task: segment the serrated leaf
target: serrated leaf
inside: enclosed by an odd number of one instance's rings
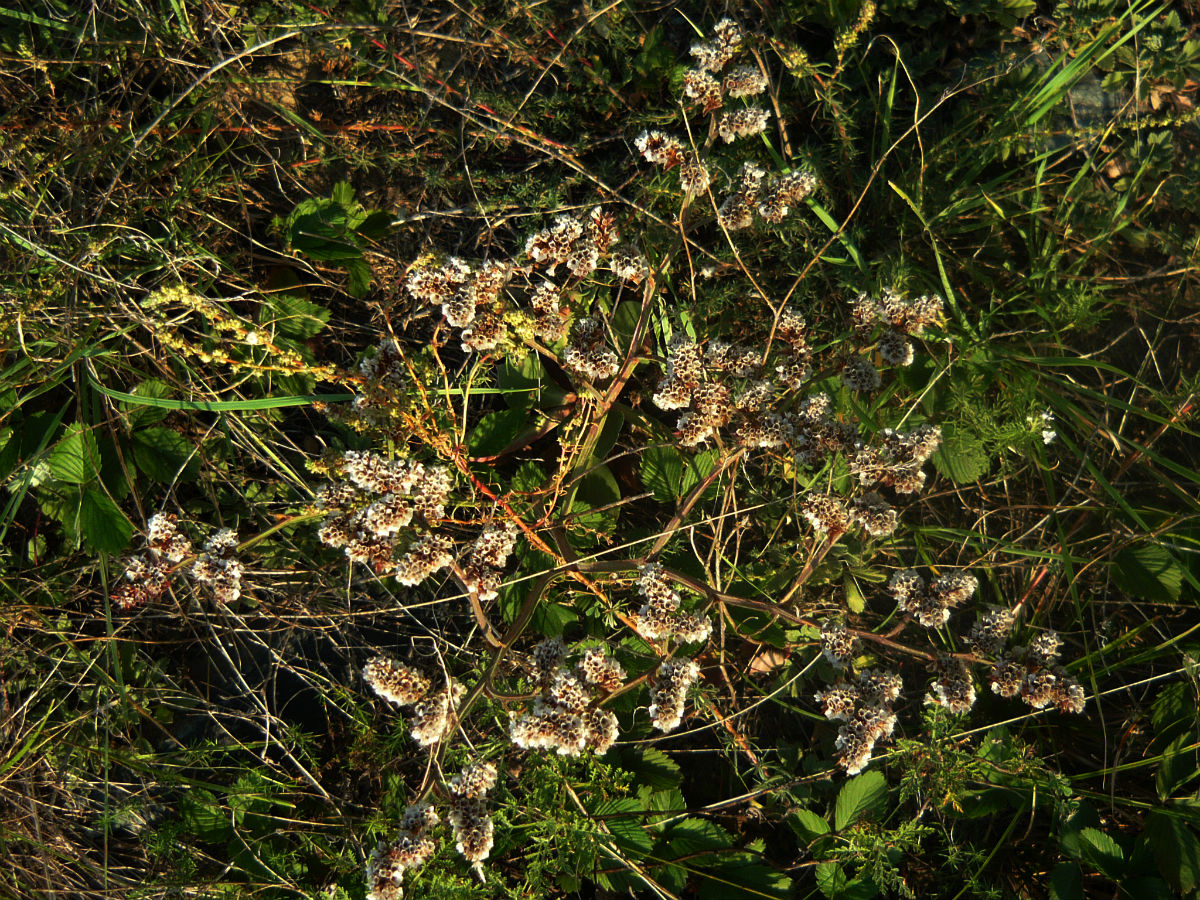
[[[372,240],[380,240],[385,237],[391,228],[392,217],[388,212],[376,210],[366,215],[354,228],[357,233]]]
[[[1118,587],[1135,597],[1146,600],[1165,602],[1178,601],[1183,584],[1183,572],[1180,563],[1166,548],[1157,544],[1143,543],[1128,547],[1118,553],[1114,560],[1113,572],[1114,580]]]
[[[300,341],[312,338],[326,326],[331,314],[329,310],[295,293],[287,292],[280,292],[267,295],[269,307],[262,310],[259,317],[260,324],[271,326],[285,337]]]
[[[1123,868],[1124,852],[1120,846],[1112,837],[1096,828],[1087,827],[1082,829],[1079,834],[1080,855],[1086,861],[1094,865],[1107,876],[1115,880],[1119,877]]]
[[[672,855],[680,857],[724,850],[732,846],[732,838],[727,831],[711,821],[697,818],[687,818],[670,826],[665,836],[665,841]]]
[[[654,496],[659,502],[672,503],[677,501],[698,482],[685,456],[675,447],[668,446],[648,447],[641,456],[640,469],[642,483]]]
[[[48,462],[52,476],[59,481],[74,484],[85,484],[95,479],[99,474],[101,463],[100,453],[94,436],[89,428],[74,422],[66,427],[66,434],[48,454]]]
[[[82,494],[78,517],[78,527],[80,538],[94,550],[117,555],[127,548],[134,531],[132,523],[107,495],[95,489],[87,489]]]
[[[842,896],[848,880],[843,870],[836,862],[824,862],[816,866],[815,875],[817,886],[823,895],[831,900],[839,900]]]
[[[1168,883],[1182,895],[1191,894],[1200,884],[1200,841],[1190,827],[1178,817],[1156,810],[1147,816],[1143,832],[1144,838],[1153,849],[1153,854],[1161,873]]]
[[[627,764],[627,768],[636,775],[638,784],[647,784],[657,789],[678,787],[682,780],[682,773],[678,764],[663,752],[653,747],[643,749],[640,755]]]
[[[15,467],[20,458],[20,449],[21,439],[13,428],[0,429],[0,483],[4,482]]]
[[[467,439],[468,448],[473,456],[492,456],[499,453],[523,435],[531,431],[529,424],[530,418],[527,412],[521,409],[505,409],[484,415],[471,431]]]
[[[602,801],[591,808],[591,812],[604,823],[619,848],[640,858],[649,852],[653,845],[653,840],[642,824],[643,814],[638,802],[630,798],[616,798]]]
[[[989,471],[990,463],[982,442],[977,436],[966,430],[947,426],[943,430],[942,442],[932,458],[935,467],[940,474],[957,484],[966,484],[975,482]]]
[[[1163,758],[1159,765],[1156,777],[1156,787],[1160,800],[1165,800],[1198,775],[1197,765],[1199,761],[1195,748],[1184,750],[1194,743],[1190,734],[1183,734],[1174,739],[1163,751]]]
[[[784,900],[792,894],[792,879],[785,874],[765,865],[752,855],[743,853],[724,855],[716,865],[703,867],[698,873],[697,896],[703,900]]]
[[[185,481],[194,478],[198,467],[198,462],[192,453],[193,448],[190,443],[175,431],[162,427],[142,428],[134,433],[131,440],[134,459],[138,469],[154,480],[169,484],[180,478]]]
[[[347,291],[353,298],[362,298],[368,294],[372,278],[372,271],[365,259],[361,257],[349,258],[344,261],[344,265],[348,272],[349,278]]]
[[[581,481],[571,509],[573,522],[585,528],[603,533],[609,532],[615,525],[620,511],[619,507],[610,506],[621,499],[620,487],[608,466],[600,466],[587,474]]]
[[[1157,739],[1169,741],[1177,737],[1181,730],[1196,728],[1200,716],[1195,691],[1190,682],[1179,682],[1162,688],[1151,706],[1151,723]]]
[[[143,405],[127,401],[122,401],[121,406],[127,413],[131,429],[155,423],[163,420],[170,413],[167,409],[149,405]],[[147,379],[134,386],[129,393],[139,397],[144,397],[150,399],[165,399],[170,397],[173,392],[171,387],[164,381],[157,379]]]
[[[798,837],[805,842],[809,842],[822,835],[830,833],[830,826],[827,820],[809,809],[798,809],[787,816],[787,823]]]
[[[1049,882],[1049,894],[1050,900],[1076,900],[1084,896],[1082,885],[1082,871],[1077,863],[1069,862],[1064,862],[1056,865],[1052,871]]]
[[[885,805],[887,794],[887,783],[885,777],[877,771],[869,771],[853,778],[846,782],[840,791],[835,804],[834,827],[836,831],[841,831],[865,815],[879,810]]]

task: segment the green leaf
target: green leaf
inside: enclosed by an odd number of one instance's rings
[[[200,463],[193,453],[191,444],[175,431],[164,427],[152,427],[139,430],[132,435],[132,448],[134,460],[139,470],[155,481],[167,484],[172,483],[178,478],[187,482],[195,478]]]
[[[1156,777],[1156,787],[1160,800],[1165,800],[1198,775],[1198,757],[1195,749],[1183,749],[1194,743],[1190,734],[1183,734],[1174,739],[1163,751],[1163,758],[1159,765]]]
[[[944,426],[942,442],[932,458],[935,467],[940,474],[957,484],[973,483],[983,476],[989,471],[990,463],[981,440],[971,432],[951,426]]]
[[[1096,828],[1086,827],[1081,830],[1079,836],[1079,845],[1082,858],[1096,867],[1111,879],[1118,881],[1123,871],[1124,853],[1121,847],[1112,837]]]
[[[1192,830],[1178,817],[1156,810],[1147,815],[1143,832],[1144,838],[1153,849],[1153,853],[1161,873],[1170,885],[1182,895],[1192,893],[1200,884],[1200,841]]]
[[[131,428],[135,429],[139,427],[159,422],[168,415],[167,410],[154,406],[123,402]],[[170,397],[173,389],[164,381],[157,379],[146,379],[135,386],[129,393],[137,397],[161,399]]]
[[[682,780],[682,773],[677,763],[657,748],[644,748],[637,757],[626,764],[626,768],[638,776],[637,783],[647,784],[657,789],[678,787]]]
[[[1151,723],[1157,739],[1168,742],[1178,736],[1182,731],[1196,728],[1200,714],[1198,710],[1195,690],[1190,682],[1178,682],[1162,688],[1151,706]]]
[[[614,503],[621,499],[620,487],[608,466],[601,466],[588,473],[581,481],[571,510],[573,522],[585,528],[603,533],[609,532],[615,526],[620,510],[617,506],[597,512],[591,512]]]
[[[348,292],[353,298],[360,298],[366,296],[369,291],[372,278],[372,270],[364,258],[345,259],[344,265],[349,274]]]
[[[869,771],[847,781],[839,793],[835,804],[834,827],[836,831],[841,831],[865,815],[882,809],[886,801],[887,793],[887,783],[885,777],[877,771]]]
[[[259,316],[259,324],[273,327],[278,333],[293,340],[302,341],[310,339],[324,328],[330,317],[331,311],[298,295],[289,291],[267,294],[268,307],[263,308]]]
[[[484,415],[471,431],[467,440],[468,448],[473,456],[492,456],[499,453],[526,433],[531,433],[533,429],[529,427],[530,418],[528,412],[522,409],[505,409]]]
[[[689,462],[680,450],[672,446],[648,447],[642,454],[640,470],[643,485],[654,494],[655,499],[664,503],[672,503],[677,501],[699,481]]]
[[[612,331],[618,342],[618,348],[623,351],[627,350],[636,330],[636,326],[641,314],[641,304],[627,299],[618,304],[611,317],[610,324]]]
[[[94,436],[89,428],[74,422],[66,427],[66,434],[49,453],[48,462],[52,476],[58,481],[75,484],[85,484],[95,479],[99,474],[101,463],[100,453]]]
[[[806,843],[830,832],[830,826],[827,820],[809,809],[798,809],[787,816],[787,823],[798,837]]]
[[[637,801],[628,797],[604,800],[591,807],[590,811],[605,824],[619,848],[639,858],[649,852],[653,845],[653,840],[642,824],[642,811]]]
[[[1049,882],[1049,900],[1077,900],[1084,896],[1082,884],[1082,871],[1079,865],[1073,862],[1063,862],[1056,865],[1052,871]]]
[[[20,450],[21,440],[19,435],[14,428],[5,428],[0,431],[0,484],[4,481],[14,469],[20,458]]]
[[[783,900],[792,896],[792,879],[785,874],[763,864],[756,856],[746,853],[736,853],[722,857],[718,864],[705,867],[698,873],[699,879],[697,895],[702,900]]]
[[[78,525],[79,535],[93,550],[117,555],[127,548],[134,531],[133,525],[110,498],[106,494],[94,489],[87,489],[82,494],[79,510]]]
[[[1125,548],[1115,556],[1113,570],[1114,580],[1118,587],[1135,597],[1146,600],[1164,602],[1171,602],[1179,600],[1183,579],[1183,573],[1180,563],[1165,547],[1157,544],[1144,543]]]
[[[208,843],[224,843],[228,838],[232,829],[229,815],[223,811],[212,793],[205,789],[195,788],[182,798],[180,805],[180,815],[185,828],[195,836]]]
[[[816,867],[815,876],[818,888],[822,894],[831,900],[838,900],[844,896],[844,891],[848,881],[844,871],[836,862],[823,862]]]
[[[715,823],[700,818],[688,818],[671,825],[664,837],[666,844],[671,854],[678,857],[689,856],[728,849],[732,844],[732,838],[728,832]]]
[[[387,235],[391,227],[392,215],[387,212],[378,210],[369,213],[362,221],[354,227],[355,232],[369,239],[379,241]]]
[[[530,627],[533,632],[548,637],[561,637],[567,627],[579,619],[578,613],[571,607],[560,603],[550,602],[541,602],[537,607],[530,618]]]

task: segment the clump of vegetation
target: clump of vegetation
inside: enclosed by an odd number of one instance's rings
[[[0,231],[8,245],[0,390],[0,582],[5,586],[1,844],[13,895],[435,897],[1194,896],[1200,885],[1195,773],[1197,577],[1194,338],[1197,25],[1182,11],[1114,5],[844,3],[756,12],[624,5],[602,9],[264,6],[217,13],[120,1],[82,27],[53,3],[0,20],[7,69]]]

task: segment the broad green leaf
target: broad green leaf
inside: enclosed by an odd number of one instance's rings
[[[637,776],[637,783],[650,785],[655,788],[675,788],[682,782],[682,773],[678,764],[663,752],[653,747],[647,747],[639,755],[625,766]],[[705,821],[703,820],[687,820],[691,821]]]
[[[787,816],[787,823],[800,839],[806,843],[830,832],[830,826],[827,820],[809,809],[798,809]]]
[[[877,771],[868,771],[848,780],[843,786],[838,795],[835,806],[834,827],[836,831],[841,831],[865,815],[882,809],[886,801],[887,793],[887,783],[885,777]]]
[[[653,840],[642,824],[642,811],[638,802],[631,798],[616,798],[602,801],[590,807],[590,812],[602,821],[612,835],[619,848],[638,857],[644,856],[653,847]]]
[[[733,842],[728,832],[715,823],[704,819],[688,818],[671,825],[664,837],[667,846],[672,854],[679,857],[724,850],[730,847]]]
[[[1196,728],[1199,714],[1195,689],[1190,682],[1178,682],[1162,688],[1151,706],[1151,723],[1157,739],[1166,743],[1178,736],[1180,732]]]
[[[169,484],[180,478],[186,481],[194,478],[199,464],[193,453],[193,446],[175,431],[164,427],[142,428],[134,433],[131,440],[134,459],[138,469],[154,480]]]
[[[618,341],[618,346],[622,351],[626,351],[633,337],[641,312],[641,304],[630,300],[626,300],[618,304],[610,319],[610,326]]]
[[[1049,900],[1078,900],[1084,896],[1082,884],[1082,871],[1079,865],[1073,862],[1063,862],[1056,865],[1051,873],[1049,883]]]
[[[1190,894],[1200,885],[1200,841],[1193,830],[1179,818],[1156,809],[1147,816],[1143,832],[1144,839],[1149,843],[1161,873],[1171,886],[1182,894]]]
[[[549,637],[560,637],[567,627],[579,619],[578,613],[570,607],[559,603],[544,601],[537,606],[530,619],[530,629],[535,633]]]
[[[933,463],[938,472],[957,484],[966,484],[975,482],[989,471],[990,463],[982,442],[977,436],[963,429],[947,426],[943,427],[943,439],[938,449],[933,456]]]
[[[0,484],[5,480],[15,467],[20,457],[21,438],[13,428],[0,429]]]
[[[609,506],[621,499],[620,487],[608,466],[600,466],[587,474],[581,481],[571,510],[573,522],[585,528],[605,533],[614,528],[621,509]]]
[[[94,550],[114,554],[120,553],[127,548],[134,531],[133,525],[110,498],[106,494],[94,489],[87,489],[82,494],[79,510],[78,521],[79,536]]]
[[[1104,832],[1096,828],[1088,827],[1081,830],[1079,836],[1079,843],[1082,859],[1094,865],[1110,878],[1117,881],[1123,870],[1124,852],[1114,839]]]
[[[52,476],[59,481],[75,484],[84,484],[93,480],[98,476],[101,464],[100,453],[92,430],[80,424],[75,423],[67,426],[66,434],[49,453],[48,460]]]
[[[640,472],[643,485],[654,494],[655,499],[664,503],[673,503],[679,500],[698,480],[687,459],[681,451],[671,446],[648,447],[641,456]]]
[[[473,456],[492,456],[499,453],[523,435],[533,430],[529,427],[530,417],[526,410],[518,409],[505,409],[484,415],[471,431],[467,440],[468,448]]]
[[[784,873],[763,864],[756,856],[746,853],[737,853],[721,857],[720,863],[703,867],[698,874],[697,896],[703,900],[783,900],[792,896],[792,879]]]
[[[1182,734],[1173,740],[1163,751],[1163,758],[1159,765],[1156,777],[1156,787],[1160,800],[1165,800],[1198,775],[1198,756],[1196,748],[1184,749],[1195,743],[1191,734]]]
[[[165,409],[154,406],[124,402],[122,404],[128,416],[128,420],[132,429],[156,423],[165,418],[168,414]],[[171,387],[164,381],[157,379],[147,379],[134,386],[129,393],[139,398],[151,398],[160,399],[169,398],[173,392]]]
[[[308,300],[296,293],[288,292],[266,294],[268,306],[261,309],[258,323],[273,328],[281,335],[299,341],[310,339],[324,328],[330,317],[330,310]]]
[[[1135,597],[1146,600],[1166,602],[1178,601],[1182,587],[1183,575],[1180,563],[1166,548],[1157,544],[1143,543],[1125,548],[1115,556],[1113,570],[1114,580],[1118,587]]]
[[[349,258],[344,261],[344,265],[349,274],[348,293],[355,298],[362,298],[368,294],[372,278],[372,272],[370,266],[364,258]]]
[[[815,874],[817,886],[823,895],[831,900],[840,900],[843,896],[848,879],[843,870],[836,862],[823,862],[816,867]]]

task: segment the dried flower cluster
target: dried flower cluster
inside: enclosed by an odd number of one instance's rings
[[[974,682],[969,664],[960,658],[940,654],[936,662],[936,677],[930,686],[930,692],[926,697],[926,702],[940,705],[955,715],[965,714],[973,707],[976,697]]]
[[[459,328],[463,352],[485,352],[514,347],[537,339],[553,345],[565,338],[572,317],[570,288],[594,274],[611,254],[608,267],[617,280],[638,285],[650,272],[645,258],[630,248],[614,246],[619,236],[614,215],[598,206],[581,215],[559,214],[549,226],[530,235],[520,256],[506,260],[491,260],[475,265],[455,256],[440,263],[427,261],[411,269],[404,283],[408,293],[417,302],[439,308],[448,326]],[[554,281],[560,266],[566,271],[562,281]],[[599,352],[594,343],[587,350]]]
[[[653,679],[650,691],[651,702],[649,709],[652,725],[657,729],[664,732],[671,732],[681,724],[688,692],[698,680],[700,672],[699,664],[693,659],[668,659],[660,665]]]
[[[638,588],[645,601],[633,618],[642,637],[652,640],[674,638],[682,642],[702,642],[707,640],[711,633],[712,627],[708,617],[700,613],[686,614],[681,611],[681,596],[670,585],[660,564],[653,562],[641,566]]]
[[[822,623],[820,631],[820,643],[823,655],[834,667],[840,669],[846,667],[858,654],[860,645],[857,637],[849,632],[844,623],[837,621],[827,621]]]
[[[318,504],[329,513],[317,533],[321,541],[330,547],[342,547],[349,560],[370,565],[376,572],[393,574],[402,584],[417,585],[434,572],[449,565],[453,559],[453,543],[450,538],[427,529],[444,517],[452,482],[449,471],[442,466],[428,466],[412,460],[390,460],[369,451],[346,451],[339,464],[344,479],[324,486],[318,494]],[[397,551],[405,544],[406,552],[397,560]]]
[[[493,821],[488,811],[487,794],[495,785],[497,774],[496,766],[486,762],[474,762],[464,768],[460,774],[445,785],[450,798],[450,811],[447,817],[455,838],[458,851],[468,862],[477,865],[487,858],[493,845],[494,831]]]
[[[399,833],[393,842],[379,842],[371,855],[367,867],[368,900],[398,900],[403,897],[403,877],[406,870],[419,868],[437,849],[429,833],[440,821],[435,810],[428,803],[419,803],[407,807],[401,818]]]
[[[869,762],[876,743],[891,738],[897,719],[891,707],[899,697],[902,689],[902,680],[898,674],[867,669],[861,672],[856,681],[840,682],[815,695],[815,700],[822,705],[826,719],[842,721],[835,744],[839,763],[850,776],[861,772]]]
[[[851,302],[851,315],[854,339],[861,344],[870,344],[873,338],[882,361],[887,365],[906,366],[914,360],[914,349],[909,338],[921,334],[925,327],[937,321],[943,315],[943,300],[936,295],[923,295],[910,300],[889,288],[881,291],[877,298],[861,292]]]
[[[908,434],[884,428],[879,445],[858,444],[849,462],[851,471],[864,486],[879,485],[890,487],[898,493],[915,493],[925,486],[925,474],[922,467],[938,448],[941,441],[941,431],[938,426],[922,425]]]
[[[770,113],[759,105],[725,109],[726,99],[743,99],[763,93],[769,87],[766,75],[755,65],[741,65],[731,69],[721,80],[717,78],[745,44],[740,27],[726,18],[715,26],[712,39],[691,48],[698,66],[683,73],[683,99],[697,103],[704,113],[714,115],[713,128],[725,143],[763,133],[768,125]],[[817,177],[807,170],[799,170],[767,179],[765,170],[751,162],[745,162],[729,184],[727,193],[718,210],[718,220],[723,228],[730,231],[751,227],[756,213],[766,222],[777,225],[817,187]],[[709,165],[697,153],[686,149],[679,138],[658,130],[647,130],[637,137],[634,145],[642,158],[665,169],[678,169],[681,191],[686,199],[706,192],[713,183]]]
[[[149,519],[146,540],[146,555],[132,555],[125,560],[124,579],[111,593],[112,602],[123,611],[135,609],[161,597],[170,586],[172,573],[172,564],[179,564],[195,552],[192,543],[179,529],[177,516],[166,513],[158,513]],[[210,538],[187,572],[199,584],[204,585],[218,602],[231,603],[240,596],[243,565],[235,556],[238,543],[235,532],[223,528]]]
[[[954,572],[936,578],[927,586],[925,581],[916,570],[909,569],[896,572],[891,578],[888,589],[902,611],[911,615],[925,628],[939,628],[949,620],[951,611],[972,597],[978,586],[978,580],[968,572]]]
[[[242,563],[235,556],[238,544],[236,533],[229,529],[222,529],[207,541],[202,552],[192,566],[191,573],[196,581],[207,586],[212,592],[215,599],[223,603],[231,603],[241,595]]]
[[[398,706],[411,706],[410,727],[412,737],[420,746],[430,746],[442,740],[453,726],[455,710],[465,692],[463,686],[452,678],[446,686],[434,692],[432,679],[420,671],[387,657],[376,657],[363,668],[363,678],[379,696]]]
[[[513,549],[520,529],[511,522],[487,525],[473,544],[460,570],[460,577],[465,588],[485,601],[495,599],[498,593],[502,572]]]
[[[989,645],[989,650],[999,658],[987,676],[993,692],[1005,697],[1018,696],[1036,710],[1052,706],[1064,712],[1081,713],[1087,700],[1081,684],[1058,663],[1061,640],[1055,632],[1046,632],[1036,637],[1027,645],[1014,647],[1005,654],[1002,640]]]
[[[509,735],[514,744],[523,749],[555,749],[562,756],[576,756],[586,750],[604,754],[618,738],[618,721],[613,713],[596,705],[601,693],[613,690],[623,682],[626,674],[618,662],[597,649],[589,649],[572,671],[563,667],[568,651],[558,638],[544,641],[535,648],[533,654],[534,675],[543,689],[529,712],[514,717],[510,722]]]

